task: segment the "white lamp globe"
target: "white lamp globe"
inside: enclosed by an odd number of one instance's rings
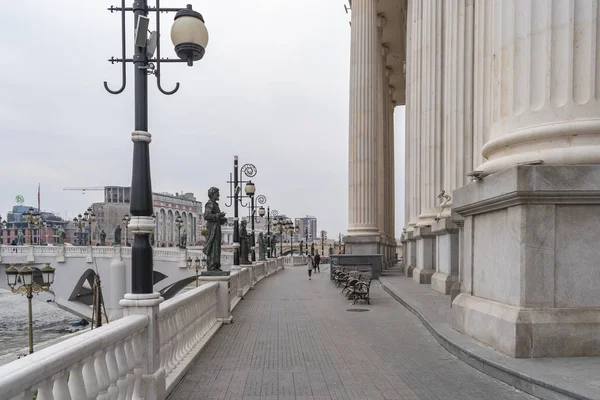
[[[187,60],[189,66],[192,66],[194,61],[200,60],[204,55],[208,42],[208,32],[201,14],[193,10],[189,4],[186,9],[182,9],[176,13],[174,22],[171,31],[171,39],[178,57],[183,60]]]

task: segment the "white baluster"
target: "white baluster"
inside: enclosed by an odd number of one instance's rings
[[[46,380],[45,380],[39,385],[36,399],[43,400],[54,400],[53,389],[53,380],[49,379],[48,379]]]
[[[96,399],[99,393],[99,386],[94,365],[94,356],[84,359],[84,365],[82,370],[84,383],[88,398]]]
[[[117,344],[115,351],[116,360],[118,371],[119,378],[117,382],[117,386],[119,390],[118,400],[125,400],[127,397],[129,384],[127,375],[129,371],[129,368],[126,355],[124,341]]]
[[[55,399],[66,400],[71,400],[72,397],[69,391],[68,382],[68,378],[70,381],[69,375],[67,370],[63,370],[55,379],[53,393]]]
[[[106,354],[103,350],[95,354],[94,366],[96,370],[96,376],[98,381],[99,393],[98,400],[109,400],[108,389],[110,385],[110,381],[107,364],[106,363]]]
[[[117,400],[119,393],[119,389],[117,385],[119,378],[119,370],[116,357],[116,346],[112,345],[108,350],[106,354],[106,361],[107,369],[110,385],[108,389],[108,393],[111,400]]]
[[[83,362],[75,365],[71,367],[69,374],[68,386],[72,399],[83,399],[87,398],[87,393],[85,383],[83,376]]]

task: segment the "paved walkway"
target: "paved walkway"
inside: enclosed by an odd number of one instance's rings
[[[372,305],[353,306],[330,281],[326,267],[309,282],[305,267],[287,269],[259,283],[234,310],[234,324],[223,326],[203,351],[198,360],[168,399],[320,399],[364,399],[368,400],[387,399],[492,400],[533,398],[472,368],[453,356],[440,346],[418,319],[383,290],[375,280],[372,289]],[[370,310],[365,312],[349,312],[357,308]]]

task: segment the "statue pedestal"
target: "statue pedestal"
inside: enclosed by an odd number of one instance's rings
[[[219,286],[217,294],[218,297],[216,315],[218,321],[228,324],[233,323],[233,318],[231,314],[230,293],[230,278],[229,271],[202,271],[200,280],[203,282],[218,282]]]

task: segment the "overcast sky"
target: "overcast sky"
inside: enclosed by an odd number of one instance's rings
[[[153,192],[193,192],[204,203],[208,187],[219,186],[223,198],[229,191],[227,184],[234,154],[240,155],[240,163],[254,163],[259,171],[254,179],[258,193],[267,196],[270,207],[293,217],[312,215],[318,217],[318,230],[325,229],[331,237],[347,230],[347,203],[348,121],[350,16],[343,11],[344,0],[305,0],[299,3],[287,0],[162,0],[162,7],[179,7],[189,2],[204,16],[210,37],[205,57],[191,68],[184,64],[162,65],[162,84],[167,90],[180,81],[180,90],[173,96],[163,96],[156,88],[155,77],[149,77],[149,132],[154,136],[150,146]],[[120,68],[105,61],[111,56],[120,57],[120,17],[105,10],[114,2],[102,0],[23,0],[3,3],[0,18],[0,43],[4,53],[0,60],[0,107],[2,162],[0,170],[0,216],[5,217],[19,193],[25,197],[25,204],[37,206],[37,184],[41,182],[41,208],[71,218],[104,197],[102,192],[63,191],[64,188],[131,184],[133,112],[133,70],[129,66],[127,90],[117,96],[108,94],[102,86],[105,79],[114,90],[120,86]],[[396,107],[396,234],[399,238],[403,222],[404,152],[404,107]],[[173,14],[161,14],[162,56],[175,57],[169,35]],[[132,37],[132,15],[127,15],[127,39]],[[131,57],[131,41],[127,53]]]

